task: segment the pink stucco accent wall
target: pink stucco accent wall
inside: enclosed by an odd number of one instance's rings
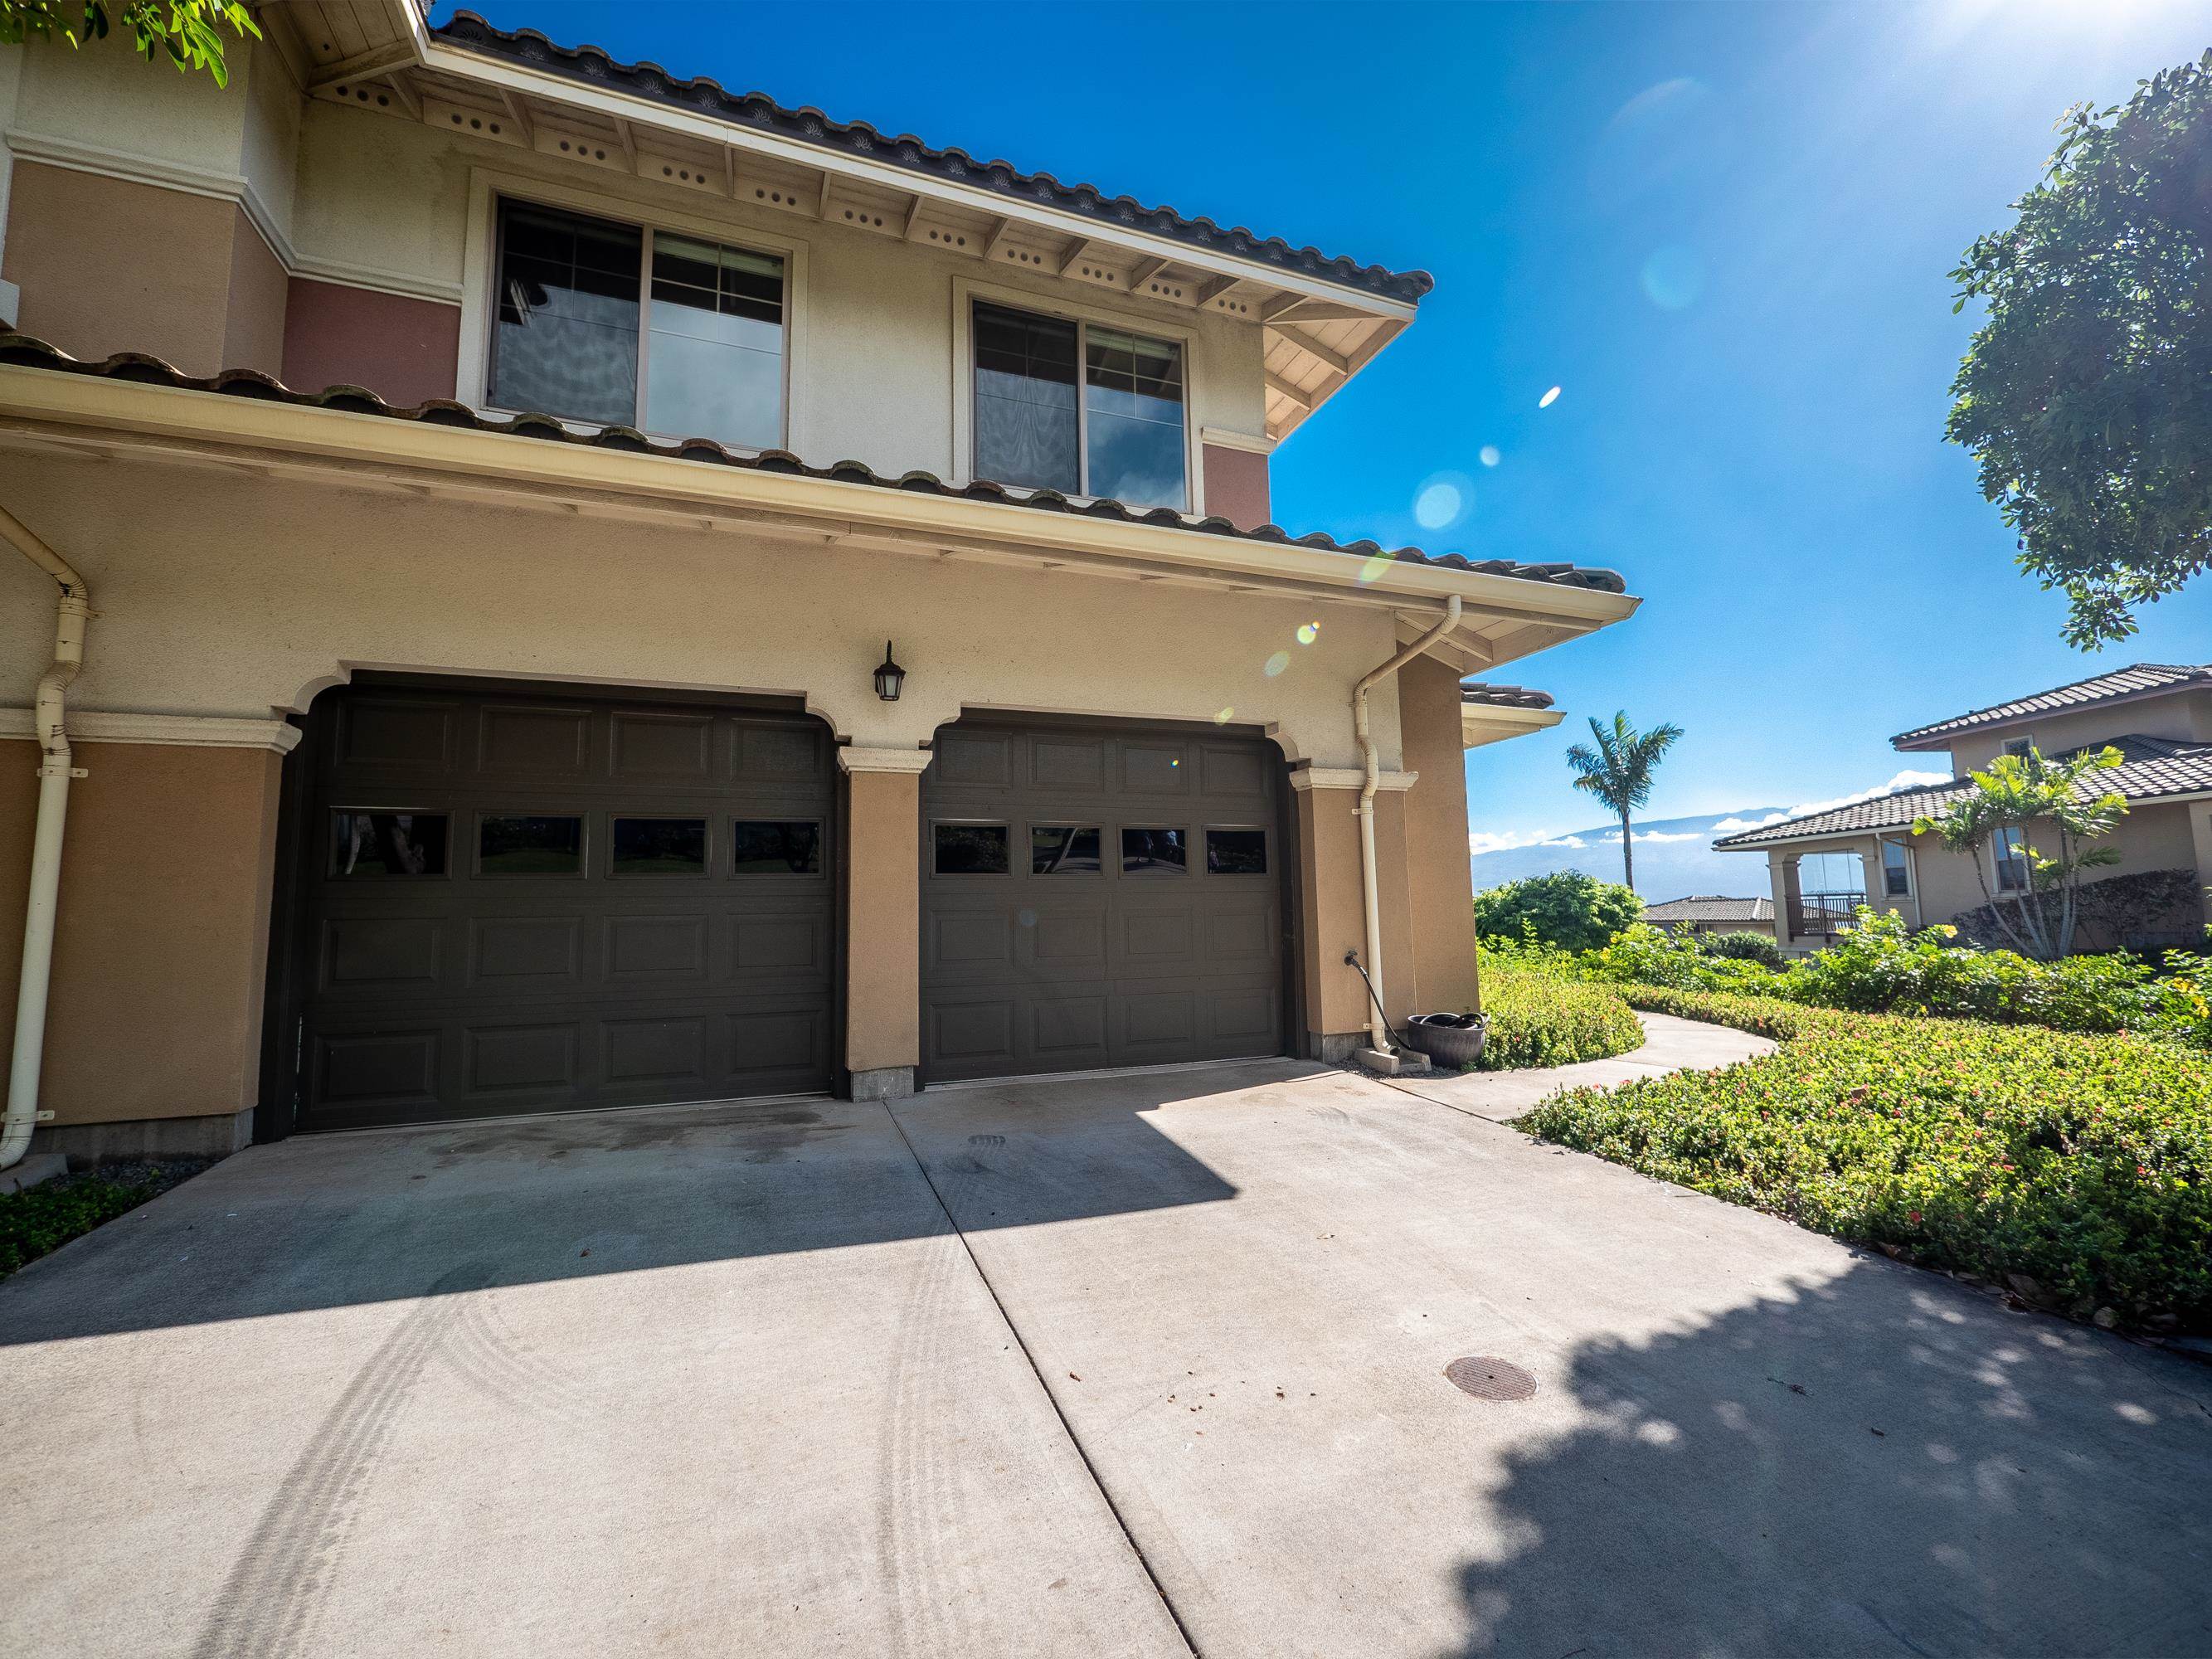
[[[456,306],[297,276],[291,278],[284,333],[283,381],[295,388],[313,391],[340,384],[364,386],[392,404],[404,406],[455,396],[460,312]]]
[[[1210,514],[1225,518],[1242,529],[1254,529],[1270,522],[1269,459],[1265,454],[1204,443],[1201,451],[1206,510]]]

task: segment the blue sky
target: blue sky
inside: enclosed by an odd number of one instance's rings
[[[1469,754],[1471,821],[1486,836],[1532,837],[1594,822],[1560,757],[1590,713],[1686,728],[1651,803],[1654,817],[1831,799],[1928,763],[1887,748],[1897,730],[2131,660],[2212,660],[2212,583],[2148,611],[2138,639],[2087,658],[2058,639],[2063,605],[2011,566],[2012,538],[1976,489],[1971,458],[1941,441],[1948,384],[1974,318],[1951,315],[1948,269],[2041,170],[2058,112],[2077,99],[2118,102],[2138,79],[2212,45],[2212,21],[2193,0],[1926,0],[1910,5],[1664,3],[1425,6],[671,6],[483,0],[489,18],[900,131],[1437,278],[1416,325],[1277,453],[1275,515],[1285,526],[1487,556],[1613,566],[1646,601],[1635,620],[1500,675],[1553,691],[1570,718],[1560,730]]]

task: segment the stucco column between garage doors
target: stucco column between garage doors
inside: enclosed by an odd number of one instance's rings
[[[896,1098],[913,1093],[920,1054],[921,984],[920,877],[916,852],[921,775],[932,757],[921,749],[842,747],[836,755],[845,777],[848,859],[846,862],[845,1058],[854,1099]]]

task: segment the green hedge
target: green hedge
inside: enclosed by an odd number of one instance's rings
[[[161,1189],[158,1183],[134,1184],[91,1178],[62,1178],[15,1194],[0,1194],[0,1279],[83,1233],[146,1202]]]
[[[1513,953],[1485,951],[1482,969],[1482,1006],[1491,1022],[1479,1070],[1492,1071],[1559,1066],[1609,1057],[1637,1048],[1644,1041],[1644,1031],[1632,1008],[1614,988],[1513,966]]]
[[[1847,1013],[1724,993],[1633,986],[1625,993],[1638,1006],[1723,1023],[1784,1040],[1778,1053],[1709,1073],[1681,1073],[1608,1091],[1570,1091],[1535,1108],[1519,1127],[1654,1176],[1918,1262],[2004,1283],[2032,1299],[2069,1314],[2159,1330],[2212,1331],[2212,1065],[2181,1046],[2134,1038],[1933,1018]]]

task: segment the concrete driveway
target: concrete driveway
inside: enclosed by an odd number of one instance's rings
[[[247,1152],[0,1285],[0,1372],[15,1434],[0,1479],[13,1559],[0,1595],[0,1650],[29,1654],[1521,1655],[2202,1655],[2212,1648],[2212,1370],[1995,1304],[1935,1278],[1523,1137],[1454,1106],[1333,1071],[1266,1064],[930,1092],[896,1109],[817,1101],[307,1139]],[[1443,1375],[1462,1357],[1483,1377],[1534,1382],[1528,1399],[1476,1398]]]

